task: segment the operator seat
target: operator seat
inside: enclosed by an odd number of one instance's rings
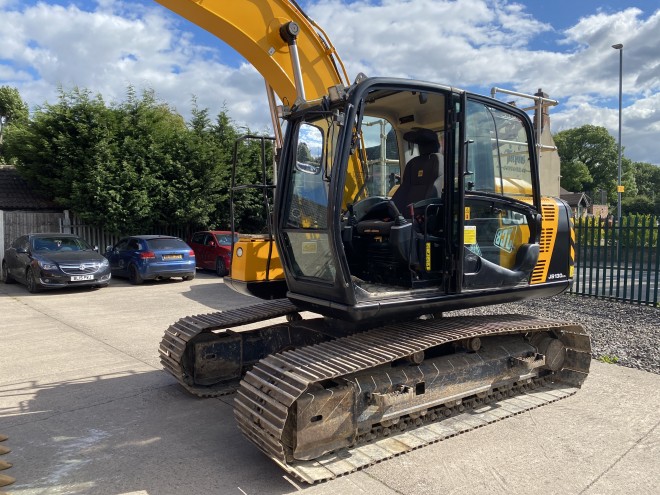
[[[401,183],[393,195],[390,201],[384,201],[374,206],[357,224],[357,232],[361,235],[389,236],[393,226],[405,223],[405,219],[412,220],[413,214],[408,206],[426,199],[439,198],[442,192],[444,175],[442,156],[439,152],[439,141],[436,133],[431,130],[420,128],[405,133],[403,137],[407,142],[418,144],[419,155],[410,159],[406,166]]]
[[[363,238],[386,239],[393,256],[407,267],[419,267],[424,238],[437,230],[444,178],[444,161],[439,151],[440,147],[437,134],[429,129],[415,129],[404,134],[404,140],[418,145],[419,155],[409,160],[404,171],[402,181],[390,200],[385,200],[373,206],[354,226],[358,235]],[[420,207],[416,213],[410,206],[417,203]]]
[[[444,173],[442,156],[439,152],[440,145],[437,134],[430,129],[416,129],[406,133],[403,137],[407,142],[418,144],[419,155],[411,159],[406,166],[401,183],[392,197],[393,202],[404,217],[410,218],[411,214],[408,210],[408,205],[430,198],[439,198],[442,193]]]

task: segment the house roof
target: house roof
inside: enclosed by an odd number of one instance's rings
[[[560,198],[565,201],[569,204],[569,206],[575,207],[580,206],[589,206],[590,202],[588,196],[584,193],[573,193],[569,192],[567,193],[561,193]]]
[[[0,210],[63,210],[52,201],[43,197],[31,188],[27,182],[18,173],[14,166],[7,165],[0,165]]]

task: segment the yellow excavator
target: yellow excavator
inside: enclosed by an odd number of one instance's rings
[[[161,4],[222,39],[254,65],[266,81],[277,151],[275,181],[260,186],[275,196],[268,215],[269,236],[242,236],[234,246],[229,286],[264,300],[248,307],[216,313],[184,317],[167,329],[160,346],[161,363],[187,390],[201,397],[235,393],[234,415],[242,434],[290,474],[308,483],[331,479],[405,452],[575,394],[590,371],[590,339],[581,325],[523,315],[442,316],[447,311],[556,295],[568,288],[573,278],[574,233],[570,208],[561,199],[540,196],[538,147],[533,124],[524,110],[491,98],[431,82],[359,75],[351,83],[327,35],[291,0],[158,0]],[[282,136],[280,120],[287,122]]]

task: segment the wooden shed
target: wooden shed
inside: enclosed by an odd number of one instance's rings
[[[0,258],[4,257],[4,249],[18,236],[32,232],[59,232],[61,223],[65,216],[64,210],[32,189],[13,166],[0,164]]]

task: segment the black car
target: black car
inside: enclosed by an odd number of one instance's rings
[[[83,239],[76,235],[55,233],[26,234],[14,240],[9,248],[5,250],[2,266],[2,280],[6,283],[20,282],[25,284],[29,291],[33,293],[45,288],[53,289],[58,288],[87,286],[104,287],[108,285],[111,277],[109,262]]]

